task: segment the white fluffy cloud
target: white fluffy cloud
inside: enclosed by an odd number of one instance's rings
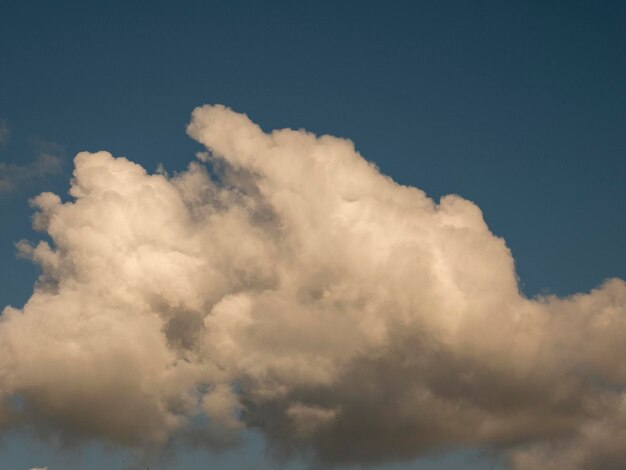
[[[563,298],[528,299],[519,293],[513,259],[503,240],[490,233],[477,206],[454,194],[435,202],[418,189],[398,185],[361,157],[349,140],[284,129],[267,134],[245,116],[219,105],[196,108],[187,132],[209,150],[180,175],[148,174],[141,166],[105,152],[77,154],[68,203],[48,192],[35,197],[34,227],[48,234],[53,243],[19,244],[20,250],[37,262],[43,271],[31,298],[22,309],[6,308],[0,321],[0,424],[30,426],[73,437],[97,438],[128,446],[156,446],[199,435],[210,446],[229,441],[242,426],[260,429],[277,455],[309,450],[322,463],[360,463],[405,459],[456,446],[476,446],[507,450],[514,468],[589,468],[589,462],[625,463],[626,455],[623,445],[626,372],[626,284],[613,278],[589,293]],[[20,395],[20,407],[9,398]]]

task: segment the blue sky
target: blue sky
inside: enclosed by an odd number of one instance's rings
[[[504,238],[512,252],[523,293],[531,297],[541,293],[570,294],[589,291],[608,277],[626,278],[626,131],[626,29],[626,5],[622,2],[338,2],[258,2],[4,2],[0,12],[0,117],[9,131],[0,143],[0,170],[15,176],[15,168],[36,168],[37,158],[44,153],[60,157],[62,167],[30,172],[0,196],[0,304],[21,307],[29,297],[38,271],[30,262],[16,257],[14,243],[20,239],[39,240],[45,235],[31,231],[28,199],[43,191],[53,191],[66,199],[73,157],[77,152],[103,150],[129,158],[153,172],[160,163],[170,172],[182,171],[201,147],[184,133],[192,110],[198,105],[220,103],[247,114],[266,131],[286,127],[350,138],[362,155],[399,183],[419,187],[433,198],[454,192],[478,204],[491,231]],[[128,452],[87,449],[80,458],[23,434],[9,434],[0,455],[0,468],[118,468]],[[270,468],[275,464],[265,455],[261,436],[249,434],[243,449],[218,456],[184,450],[179,468]],[[452,450],[435,462],[428,460],[374,468],[488,468],[492,461],[475,461],[475,452]]]

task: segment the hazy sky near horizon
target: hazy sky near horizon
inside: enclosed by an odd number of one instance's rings
[[[211,124],[201,124],[192,139],[185,133],[193,109],[204,104],[223,104],[246,115],[264,131],[287,128],[350,139],[362,156],[399,184],[421,189],[437,203],[443,195],[456,194],[478,206],[491,233],[505,240],[514,266],[520,289],[528,297],[553,293],[560,297],[591,291],[610,278],[626,279],[626,131],[626,30],[626,5],[622,2],[441,2],[321,2],[296,5],[288,2],[150,2],[5,2],[0,11],[0,305],[21,308],[31,296],[40,267],[16,254],[15,242],[50,240],[54,233],[32,231],[29,199],[46,190],[67,200],[76,153],[106,151],[137,163],[151,174],[161,167],[170,175],[183,174],[196,153],[208,149],[227,155],[227,163],[269,174],[271,194],[280,194],[280,178],[251,162],[211,133]],[[54,444],[12,427],[0,452],[0,466],[14,468],[117,468],[134,461],[127,450],[101,448],[98,442],[59,451]],[[488,438],[468,450],[453,446],[446,439],[434,462],[398,452],[373,468],[506,468],[503,461],[494,461]],[[178,454],[180,468],[272,468],[275,462],[266,455],[261,432],[245,431],[242,446],[218,455],[187,448]],[[291,404],[292,415],[334,413],[335,408],[301,408]],[[305,468],[306,458],[288,464]],[[400,194],[386,189],[395,202]],[[113,163],[102,156],[103,167]]]

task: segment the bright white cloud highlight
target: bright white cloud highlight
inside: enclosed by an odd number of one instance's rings
[[[361,157],[348,140],[285,129],[267,134],[245,116],[219,105],[195,109],[187,133],[208,148],[202,159],[214,168],[212,179],[203,163],[193,162],[186,171],[174,176],[147,173],[141,166],[105,152],[77,154],[68,203],[48,192],[35,198],[34,227],[48,234],[54,243],[20,244],[20,250],[41,266],[42,276],[23,309],[6,308],[0,322],[0,396],[5,398],[0,420],[6,428],[22,423],[68,436],[96,438],[131,446],[158,446],[199,433],[207,439],[228,441],[243,425],[260,429],[278,454],[310,449],[321,462],[370,462],[403,459],[457,446],[484,446],[509,450],[514,468],[596,468],[599,463],[625,462],[624,440],[610,438],[623,433],[626,374],[626,284],[613,278],[589,293],[563,298],[528,299],[519,293],[512,255],[503,240],[490,233],[477,206],[454,194],[435,202],[418,189],[398,185]],[[205,416],[209,432],[202,434],[195,416]],[[22,397],[23,407],[11,407],[13,395]]]

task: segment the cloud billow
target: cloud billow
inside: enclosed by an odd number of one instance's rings
[[[48,234],[53,244],[20,242],[19,249],[41,267],[42,275],[23,309],[5,308],[0,324],[0,422],[3,427],[28,426],[60,433],[65,438],[94,438],[132,447],[155,447],[201,435],[208,446],[232,443],[241,428],[259,428],[276,456],[287,457],[303,451],[325,465],[405,460],[460,446],[504,450],[513,469],[617,468],[626,461],[625,428],[626,283],[612,278],[592,292],[559,299],[553,295],[529,300],[519,292],[513,258],[504,241],[490,232],[477,205],[453,194],[435,202],[418,189],[397,184],[360,156],[348,140],[285,129],[266,133],[246,117],[220,105],[196,108],[187,132],[209,150],[178,175],[148,174],[141,166],[105,152],[77,154],[68,203],[48,192],[35,197],[34,227]],[[10,397],[21,396],[20,408]]]

